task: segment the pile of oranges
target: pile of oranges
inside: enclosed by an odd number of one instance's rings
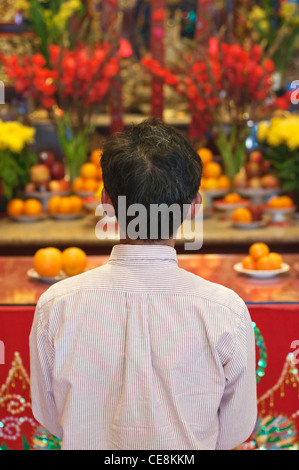
[[[294,203],[292,199],[288,196],[273,196],[268,202],[267,204],[267,208],[272,209],[283,209],[290,208],[294,207]]]
[[[268,245],[262,242],[258,242],[251,245],[249,249],[249,253],[242,261],[242,265],[243,269],[252,270],[276,270],[281,268],[283,260],[280,254],[273,252],[271,252]]]
[[[73,214],[78,214],[82,211],[83,207],[83,203],[82,198],[77,195],[73,195],[69,196],[54,196],[49,200],[48,205],[48,212],[53,215],[58,215],[66,214],[64,215]]]
[[[36,199],[32,199],[23,200],[18,198],[14,198],[9,201],[6,208],[7,214],[11,217],[16,217],[23,216],[34,217],[42,214],[43,209],[40,201]]]
[[[76,192],[84,192],[93,193],[97,192],[102,184],[102,170],[100,165],[100,161],[102,150],[96,150],[91,153],[89,161],[83,164],[80,170],[80,174],[74,181],[72,185],[72,189]]]
[[[55,247],[46,247],[38,250],[35,254],[33,260],[34,269],[40,276],[52,278],[57,276],[63,273],[68,276],[72,276],[80,274],[85,271],[87,264],[87,257],[85,252],[81,249],[77,247],[70,247],[62,251]]]
[[[221,165],[217,162],[213,160],[213,153],[207,148],[200,148],[197,152],[201,159],[203,164],[203,172],[201,184],[201,188],[200,189],[209,191],[210,190],[228,190],[231,185],[229,178],[225,175],[223,173]]]

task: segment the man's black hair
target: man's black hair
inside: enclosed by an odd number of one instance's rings
[[[169,225],[169,236],[173,235],[174,230],[178,229],[187,213],[183,213],[183,206],[190,205],[196,196],[200,185],[202,173],[202,162],[199,156],[192,146],[179,131],[155,118],[143,120],[140,124],[130,126],[120,133],[115,134],[107,139],[104,146],[101,161],[104,186],[111,199],[117,217],[119,220],[118,208],[118,196],[126,196],[126,207],[136,203],[141,204],[147,208],[147,227],[150,228],[149,213],[150,206],[165,204],[169,207],[175,204],[180,206],[182,215],[179,221],[174,222],[170,216]],[[157,240],[161,239],[160,225],[158,231]],[[127,223],[132,219],[127,218]]]

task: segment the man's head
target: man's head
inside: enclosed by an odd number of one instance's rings
[[[181,208],[180,222],[170,219],[169,236],[173,235],[174,230],[178,229],[186,216],[182,209],[192,203],[197,197],[202,175],[202,163],[199,156],[182,134],[170,126],[157,119],[152,118],[146,120],[139,124],[128,127],[124,132],[114,135],[106,141],[101,159],[104,187],[105,203],[109,197],[115,211],[116,217],[120,220],[119,196],[126,196],[126,208],[135,204],[141,205],[147,209],[147,218],[145,222],[148,228],[148,235],[150,224],[150,208],[154,205],[166,205],[170,207],[175,204]],[[158,236],[154,240],[161,240],[161,220],[159,220]],[[132,218],[127,218],[128,223]]]

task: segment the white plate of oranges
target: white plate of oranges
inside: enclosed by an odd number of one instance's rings
[[[47,215],[43,212],[43,208],[41,203],[39,200],[32,198],[25,200],[15,198],[10,200],[7,206],[6,210],[9,217],[13,220],[19,222],[33,222],[45,219]]]
[[[231,211],[238,208],[244,208],[250,205],[250,200],[246,199],[242,199],[240,195],[236,193],[229,193],[222,199],[214,201],[214,207],[221,210],[226,210]]]
[[[59,196],[55,196],[50,199],[48,203],[48,211],[52,218],[60,220],[70,220],[75,219],[81,217],[85,214],[83,210],[83,199],[76,195],[72,195],[70,196],[65,196],[63,197]]]
[[[33,267],[27,271],[27,275],[32,279],[47,283],[54,283],[69,277],[83,273],[88,269],[87,264],[87,257],[85,252],[78,247],[69,247],[62,251],[55,247],[46,247],[38,250],[33,257]]]
[[[268,279],[287,272],[289,271],[290,267],[287,263],[283,262],[282,256],[280,254],[270,251],[268,245],[262,242],[257,242],[250,246],[248,255],[244,257],[242,261],[234,265],[234,269],[238,272],[252,277],[263,279]]]

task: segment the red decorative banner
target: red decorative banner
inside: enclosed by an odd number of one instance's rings
[[[109,95],[110,119],[110,133],[121,132],[124,128],[124,112],[122,94],[122,84],[120,74],[118,69],[118,73],[111,79],[111,87]],[[118,4],[118,0],[105,0],[102,4],[102,26],[104,34],[116,41],[117,46],[115,49],[115,56],[119,54],[120,40],[119,13]]]
[[[208,43],[210,32],[210,21],[212,12],[213,4],[212,0],[197,0],[197,18],[195,32],[195,41],[200,41],[208,45]]]
[[[197,17],[195,31],[194,40],[202,46],[208,47],[209,43],[210,29],[210,19],[212,11],[212,0],[197,0]],[[190,139],[200,139],[204,137],[204,129],[202,123],[202,118],[199,119],[198,112],[191,112],[191,120],[189,128],[188,133]],[[194,103],[190,103],[190,108],[192,109]]]
[[[166,0],[153,0],[151,3],[151,19],[150,32],[151,30],[150,43],[151,55],[153,59],[159,62],[164,67],[164,46],[165,26],[164,26],[166,6]],[[158,77],[154,76],[152,78],[151,101],[151,116],[163,119],[164,100],[163,85],[163,80]]]

